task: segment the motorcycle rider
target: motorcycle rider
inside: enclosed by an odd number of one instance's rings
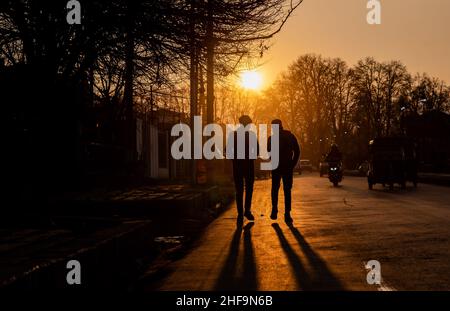
[[[327,161],[330,165],[331,164],[335,163],[340,164],[342,160],[342,154],[339,149],[337,144],[335,143],[334,142],[331,146],[330,150],[326,157],[326,163]]]
[[[328,162],[328,173],[330,181],[335,185],[333,186],[337,186],[338,184],[342,179],[342,154],[339,150],[337,144],[333,143],[331,146],[330,152],[328,153],[326,157],[326,161]]]

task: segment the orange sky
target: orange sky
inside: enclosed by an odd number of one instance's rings
[[[399,60],[403,62],[411,73],[425,72],[438,77],[450,83],[450,0],[381,0],[382,8],[382,25],[369,25],[366,21],[367,10],[366,8],[367,0],[305,0],[279,35],[273,41],[273,46],[261,61],[263,64],[260,70],[264,77],[266,87],[283,70],[299,56],[306,53],[316,53],[328,57],[340,57],[352,65],[362,58],[368,56],[374,56],[378,61],[393,60]]]

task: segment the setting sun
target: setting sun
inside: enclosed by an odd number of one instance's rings
[[[246,89],[254,90],[258,90],[261,88],[262,84],[262,76],[259,72],[255,71],[246,71],[241,73],[240,82],[242,87]]]

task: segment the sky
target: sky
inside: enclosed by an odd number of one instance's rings
[[[419,72],[426,72],[443,80],[450,84],[450,0],[381,0],[381,25],[368,25],[366,18],[369,11],[366,7],[368,0],[304,0],[287,23],[282,31],[272,41],[272,47],[260,61],[261,65],[259,70],[264,78],[264,87],[268,85],[299,56],[308,53],[320,54],[325,57],[340,57],[350,65],[354,65],[358,60],[368,56],[372,56],[379,61],[399,60],[404,63],[412,74]]]

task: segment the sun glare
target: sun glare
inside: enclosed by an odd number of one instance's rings
[[[253,90],[258,90],[261,88],[262,84],[262,77],[260,73],[252,70],[253,71],[245,71],[241,73],[240,82],[242,87],[246,89]]]

